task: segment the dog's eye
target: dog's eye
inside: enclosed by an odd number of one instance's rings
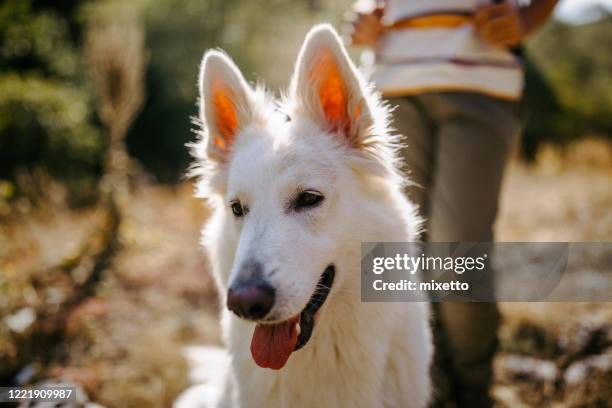
[[[299,211],[299,210],[316,207],[324,200],[324,196],[320,192],[312,190],[308,190],[300,193],[295,200],[294,205],[295,210]]]
[[[231,207],[233,214],[237,217],[242,217],[244,214],[244,209],[242,205],[239,201],[234,201],[236,202],[231,203]]]

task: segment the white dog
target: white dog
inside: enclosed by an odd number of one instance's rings
[[[422,303],[366,303],[360,301],[360,242],[365,241],[412,241],[420,225],[413,207],[402,194],[403,178],[398,171],[394,140],[388,128],[388,112],[352,64],[335,31],[326,24],[311,29],[300,52],[286,102],[277,105],[260,89],[251,89],[233,62],[220,51],[207,51],[202,64],[200,80],[200,118],[203,123],[202,139],[194,147],[200,194],[209,200],[214,210],[203,235],[224,307],[222,322],[224,336],[231,362],[216,407],[422,407],[427,404],[431,389],[429,376],[432,348],[427,305]]]

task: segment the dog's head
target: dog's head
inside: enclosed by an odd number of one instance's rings
[[[256,322],[251,348],[254,359],[261,366],[279,369],[284,365],[292,352],[304,346],[310,339],[319,310],[342,284],[342,257],[346,252],[348,243],[354,245],[365,238],[362,233],[368,197],[364,196],[366,180],[397,177],[386,127],[387,113],[373,96],[347,55],[337,35],[329,25],[317,26],[308,34],[299,56],[287,99],[283,104],[275,104],[260,90],[252,89],[231,60],[224,53],[209,51],[204,57],[200,79],[200,118],[204,125],[202,140],[195,147],[200,162],[204,193],[216,208],[208,230],[206,245],[211,252],[218,282],[229,309],[241,318]],[[367,228],[385,228],[378,225]]]

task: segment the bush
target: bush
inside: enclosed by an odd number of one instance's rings
[[[7,0],[0,5],[0,179],[14,180],[20,168],[42,168],[78,189],[85,185],[92,186],[92,181],[100,174],[100,165],[104,144],[94,115],[92,92],[88,87],[80,53],[77,45],[79,35],[78,24],[70,19],[77,6],[76,2],[64,2],[47,4],[43,1],[19,0]]]
[[[0,174],[7,175],[18,166],[42,165],[58,176],[65,178],[83,173],[93,173],[100,161],[102,146],[99,131],[90,123],[92,114],[88,95],[80,89],[68,83],[51,79],[45,79],[35,75],[20,75],[9,73],[0,76]]]

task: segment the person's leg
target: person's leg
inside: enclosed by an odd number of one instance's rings
[[[425,218],[425,233],[426,235],[429,201],[428,187],[433,176],[433,161],[435,145],[435,125],[418,95],[386,99],[390,106],[394,108],[393,113],[393,126],[401,136],[402,148],[400,153],[403,160],[403,172],[409,180],[405,192],[409,200],[418,206],[419,215]]]
[[[518,130],[518,121],[515,111],[515,104],[475,94],[430,94],[426,99],[426,106],[434,115],[438,127],[435,157],[435,171],[430,187],[429,226],[429,239],[433,242],[488,242],[493,240],[493,226],[497,212],[498,199],[504,166]],[[436,318],[443,329],[446,351],[450,359],[457,402],[460,407],[483,407],[491,405],[488,394],[492,373],[492,359],[497,346],[498,311],[495,303],[472,303],[444,302],[436,305]]]
[[[420,238],[427,242],[430,195],[430,187],[433,176],[437,127],[427,108],[419,96],[392,98],[387,101],[395,108],[393,113],[394,121],[393,125],[402,136],[402,146],[401,155],[404,162],[403,172],[409,178],[410,182],[405,191],[408,199],[419,206],[419,215],[425,218],[424,229]],[[445,402],[454,400],[453,391],[452,377],[448,375],[446,367],[451,367],[450,358],[447,352],[448,347],[444,346],[444,334],[434,313],[432,324],[434,335],[434,361],[431,368],[433,391],[432,406],[442,406]],[[434,311],[436,307],[434,303]]]

